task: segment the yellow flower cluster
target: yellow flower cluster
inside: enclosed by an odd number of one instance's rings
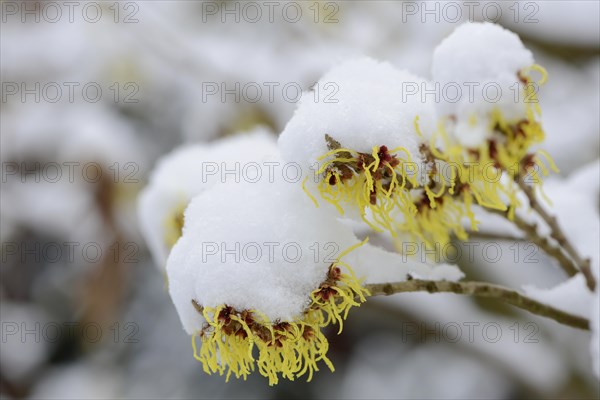
[[[437,132],[430,139],[429,148],[435,158],[452,166],[453,174],[447,196],[456,196],[455,186],[460,187],[467,214],[471,215],[468,204],[474,199],[482,207],[495,210],[508,211],[508,215],[512,220],[516,208],[520,205],[517,195],[517,187],[515,180],[528,178],[540,189],[542,181],[540,174],[547,175],[549,171],[542,158],[546,160],[553,171],[558,171],[553,161],[546,152],[539,150],[534,154],[530,154],[531,147],[544,141],[545,134],[539,120],[541,113],[536,93],[536,86],[528,75],[528,70],[518,74],[524,85],[523,92],[526,117],[518,120],[507,120],[500,109],[494,110],[489,117],[487,130],[493,134],[479,146],[466,148],[450,138],[441,123]],[[546,82],[546,71],[537,64],[529,68],[539,72],[542,77],[538,85]],[[471,216],[471,229],[477,230],[477,222]],[[440,138],[444,147],[440,150],[434,145]]]
[[[465,220],[470,222],[470,230],[477,231],[478,223],[472,208],[473,203],[492,210],[508,211],[509,218],[513,218],[515,209],[519,206],[515,181],[527,176],[540,188],[541,183],[540,174],[547,175],[550,169],[558,171],[547,152],[530,153],[532,146],[543,141],[544,132],[539,121],[540,110],[536,95],[536,87],[526,70],[518,75],[523,83],[526,114],[521,120],[507,120],[500,109],[496,109],[488,117],[489,138],[476,147],[466,147],[456,140],[456,135],[447,134],[445,121],[440,122],[437,130],[426,140],[420,129],[417,116],[414,122],[415,131],[422,139],[420,153],[426,164],[424,169],[418,169],[405,148],[388,149],[385,145],[374,146],[371,153],[362,153],[343,147],[334,139],[326,135],[326,140],[330,150],[319,158],[320,167],[316,172],[320,197],[336,206],[340,213],[344,214],[344,206],[351,205],[359,210],[364,221],[377,231],[387,230],[394,236],[399,232],[409,232],[429,245],[448,242],[452,234],[462,240],[467,240],[467,231],[462,224]],[[530,69],[542,74],[541,85],[546,81],[546,71],[535,64]],[[418,174],[426,171],[427,179],[419,179]],[[440,173],[441,169],[450,173],[446,175]]]
[[[278,384],[279,376],[291,380],[306,375],[309,382],[315,371],[319,370],[317,363],[322,360],[330,370],[334,370],[333,365],[326,355],[330,345],[320,329],[331,324],[338,324],[340,334],[343,322],[351,308],[365,301],[368,294],[347,264],[339,261],[331,265],[326,278],[319,288],[312,292],[310,305],[301,317],[294,321],[271,321],[258,310],[236,310],[226,304],[215,308],[203,307],[192,301],[193,305],[202,314],[206,321],[204,328],[196,335],[192,336],[192,343],[195,359],[201,362],[206,373],[226,374],[226,381],[232,376],[245,378],[257,368],[260,374],[268,378],[270,385]],[[197,337],[201,339],[201,349],[197,350]],[[353,246],[341,255],[346,254],[358,246]],[[347,274],[343,273],[342,269],[346,270]]]
[[[381,228],[393,231],[391,211],[398,208],[402,209],[414,207],[408,190],[417,185],[415,164],[412,160],[409,152],[405,149],[400,147],[389,151],[386,146],[374,146],[371,153],[362,153],[340,147],[327,136],[330,140],[330,148],[335,147],[319,158],[320,166],[315,174],[324,176],[318,182],[318,189],[322,198],[335,206],[342,215],[344,214],[344,204],[350,204],[360,209],[363,220],[378,232]],[[367,217],[366,209],[370,211]]]

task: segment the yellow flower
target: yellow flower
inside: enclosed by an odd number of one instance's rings
[[[524,85],[523,92],[526,117],[516,120],[507,120],[500,109],[496,109],[489,115],[487,126],[489,138],[476,147],[465,147],[452,138],[446,131],[444,121],[440,123],[437,131],[431,136],[428,148],[436,160],[440,160],[452,166],[452,174],[448,183],[444,182],[445,177],[441,178],[444,193],[454,195],[456,187],[468,187],[472,196],[481,207],[504,211],[509,210],[509,217],[513,218],[515,210],[520,204],[517,196],[518,188],[514,181],[523,178],[523,174],[528,174],[539,189],[541,186],[541,175],[547,175],[549,170],[558,171],[553,161],[546,152],[539,150],[534,154],[530,153],[531,147],[544,141],[545,134],[539,119],[540,109],[536,94],[536,87],[531,78],[526,74],[530,71],[524,71],[518,75]],[[534,65],[528,69],[538,71],[542,76],[538,86],[546,82],[546,72],[542,67]],[[439,140],[443,144],[441,149],[435,145]],[[501,179],[504,173],[511,179]],[[429,199],[435,196],[428,192]],[[547,167],[543,159],[548,163]]]
[[[423,244],[430,248],[434,248],[436,244],[442,246],[450,241],[451,235],[455,235],[459,240],[468,240],[467,230],[463,226],[463,220],[468,219],[471,223],[471,228],[476,230],[478,222],[475,218],[472,208],[473,197],[469,187],[465,186],[460,189],[460,193],[453,195],[446,193],[440,197],[430,198],[423,193],[420,200],[416,202],[417,210],[415,214],[410,218],[405,218],[397,224],[397,229],[403,232],[409,233],[416,239],[422,241]]]
[[[420,239],[427,245],[448,243],[452,234],[461,240],[467,240],[468,236],[462,221],[469,220],[470,230],[476,231],[478,224],[471,207],[475,203],[487,209],[506,211],[511,219],[514,215],[515,209],[521,205],[517,195],[519,189],[515,181],[524,173],[529,174],[537,186],[541,189],[541,175],[547,175],[550,169],[557,171],[556,167],[548,154],[540,150],[535,154],[530,154],[531,147],[543,141],[544,132],[538,119],[540,112],[533,80],[524,71],[518,75],[524,84],[523,93],[525,99],[526,117],[518,120],[507,120],[500,109],[494,110],[489,116],[487,124],[488,138],[476,147],[466,147],[455,138],[461,133],[447,134],[445,121],[440,121],[438,128],[427,140],[420,129],[417,116],[414,121],[415,130],[422,140],[419,150],[427,168],[418,168],[407,150],[401,147],[390,150],[383,144],[375,145],[370,153],[363,153],[344,147],[332,137],[324,135],[330,150],[319,158],[320,167],[316,172],[320,197],[335,206],[342,215],[348,205],[356,208],[364,221],[377,231],[385,230],[396,236],[398,231],[407,232]],[[545,69],[535,65],[529,68],[542,74],[541,85],[546,79]],[[417,174],[427,169],[427,179],[419,179]],[[449,173],[440,173],[440,166],[444,167]]]
[[[416,165],[412,160],[410,153],[404,148],[400,147],[390,150],[384,145],[374,146],[369,154],[341,147],[339,143],[329,136],[325,135],[330,150],[319,158],[320,164],[316,173],[318,181],[318,190],[321,198],[335,206],[343,216],[345,206],[353,207],[359,211],[362,219],[376,231],[388,230],[393,232],[393,219],[391,215],[393,210],[398,207],[410,207],[410,196],[407,189],[417,186]]]
[[[320,286],[311,293],[309,305],[302,316],[293,321],[271,321],[258,310],[237,310],[227,305],[223,305],[214,308],[201,306],[193,299],[192,303],[197,311],[207,320],[202,330],[192,337],[192,343],[195,359],[201,362],[206,373],[226,374],[226,381],[232,376],[245,378],[256,369],[262,375],[268,378],[270,385],[278,384],[279,376],[290,380],[307,375],[307,381],[311,380],[315,371],[319,370],[318,363],[322,361],[330,370],[334,371],[333,365],[327,356],[329,344],[321,329],[331,324],[338,324],[341,333],[343,322],[351,308],[365,301],[368,291],[362,287],[349,266],[343,262],[339,261],[331,265],[326,278]],[[350,248],[341,254],[338,260],[363,242]],[[196,348],[198,336],[201,342],[201,349]]]

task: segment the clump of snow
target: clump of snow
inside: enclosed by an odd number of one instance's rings
[[[262,181],[253,184],[246,182],[226,182],[196,196],[185,211],[185,222],[182,236],[173,248],[167,262],[167,274],[169,281],[169,291],[186,331],[191,334],[202,328],[203,320],[191,303],[194,298],[201,306],[214,307],[226,304],[240,310],[257,310],[273,321],[278,319],[289,321],[300,316],[310,302],[310,295],[325,279],[330,266],[347,249],[360,243],[349,226],[340,222],[328,209],[315,207],[296,182],[290,182],[280,178],[272,182]],[[410,262],[404,262],[400,255],[364,245],[347,254],[341,261],[351,266],[359,278],[365,278],[369,282],[379,282],[383,279],[406,280],[407,274],[416,272],[432,279],[454,279],[461,276],[459,270],[446,266],[434,273],[436,266],[420,265]]]
[[[325,279],[332,260],[328,258],[358,242],[350,230],[337,223],[334,217],[324,209],[315,207],[296,185],[280,180],[274,182],[240,183],[228,182],[217,186],[193,199],[186,210],[183,235],[173,248],[167,262],[167,271],[170,293],[186,331],[191,334],[202,328],[202,319],[190,302],[194,298],[201,306],[214,307],[226,304],[240,310],[248,309],[260,311],[271,320],[292,320],[303,312],[309,301],[310,295]]]
[[[164,240],[167,233],[167,221],[176,217],[185,207],[193,196],[225,180],[239,181],[243,179],[254,179],[254,175],[246,177],[242,174],[244,167],[257,164],[263,179],[267,179],[268,166],[263,162],[269,162],[277,152],[274,136],[265,128],[259,127],[249,132],[243,133],[208,144],[187,145],[173,151],[161,159],[150,177],[148,185],[141,193],[139,199],[138,215],[142,232],[158,267],[163,269],[171,246]]]
[[[347,61],[333,68],[319,80],[319,87],[323,88],[328,84],[331,89],[331,98],[322,95],[304,94],[298,107],[279,138],[279,146],[283,157],[286,161],[299,163],[308,175],[320,157],[328,151],[325,134],[329,135],[339,142],[343,147],[357,151],[371,153],[374,146],[386,145],[390,150],[399,147],[405,147],[416,160],[418,156],[418,145],[420,140],[417,134],[414,123],[417,116],[424,132],[429,132],[433,126],[434,114],[432,104],[422,101],[421,90],[428,82],[405,71],[398,70],[388,63],[363,58]]]
[[[463,145],[476,146],[484,139],[489,130],[487,125],[489,113],[495,109],[501,110],[505,118],[509,120],[518,119],[525,115],[526,108],[524,102],[523,86],[518,74],[534,64],[533,54],[526,49],[517,35],[497,25],[487,22],[483,23],[467,23],[460,26],[437,46],[433,53],[432,78],[439,86],[440,100],[437,104],[439,113],[444,116],[453,116],[456,122],[456,132],[460,132],[458,138]]]
[[[487,22],[481,23],[465,23],[456,28],[453,33],[443,40],[434,51],[432,69],[433,78],[440,82],[448,82],[455,81],[459,82],[484,81],[497,78],[507,74],[513,76],[517,74],[520,70],[533,64],[533,57],[531,52],[525,48],[518,35],[498,25]]]

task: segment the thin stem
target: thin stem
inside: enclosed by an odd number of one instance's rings
[[[368,284],[364,286],[371,292],[371,296],[386,295],[390,295],[398,293],[415,292],[444,293],[451,293],[498,299],[514,306],[530,312],[534,314],[552,319],[562,324],[576,328],[585,330],[589,330],[589,320],[560,310],[527,297],[509,288],[483,282],[461,282],[439,281],[417,280],[407,280],[409,281],[377,284]]]
[[[550,235],[565,251],[577,266],[577,269],[582,272],[586,280],[588,286],[590,290],[594,291],[596,284],[595,279],[591,271],[589,258],[585,259],[581,257],[573,245],[568,239],[559,225],[556,217],[549,214],[542,206],[537,199],[533,188],[526,184],[522,176],[515,177],[516,183],[527,197],[531,207],[549,227],[551,231]]]

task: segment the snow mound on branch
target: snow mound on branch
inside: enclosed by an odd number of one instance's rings
[[[265,128],[259,127],[249,132],[244,133],[209,144],[188,145],[177,149],[162,158],[151,175],[148,184],[139,197],[138,215],[142,233],[148,245],[157,266],[163,270],[170,249],[165,240],[167,221],[176,217],[178,213],[182,212],[193,196],[225,180],[241,180],[243,168],[253,163],[258,164],[260,173],[266,172],[262,162],[272,160],[277,152],[274,136]],[[226,175],[225,171],[233,171]]]
[[[432,104],[422,101],[420,94],[406,94],[407,87],[419,89],[428,83],[424,80],[407,72],[395,69],[391,64],[367,58],[346,61],[333,68],[320,79],[318,86],[322,90],[329,87],[330,99],[321,92],[318,96],[311,93],[304,94],[298,107],[279,138],[279,146],[284,160],[298,163],[309,173],[311,168],[328,149],[325,139],[326,133],[339,142],[343,147],[362,152],[371,153],[373,146],[386,145],[390,150],[399,147],[404,147],[416,158],[418,154],[418,145],[420,140],[415,129],[414,122],[417,116],[424,132],[430,132],[434,123],[434,112]]]
[[[532,53],[526,49],[517,35],[497,25],[487,23],[467,23],[460,26],[437,46],[433,53],[432,72],[432,79],[440,85],[440,93],[444,95],[437,104],[438,111],[441,115],[454,117],[456,121],[456,131],[461,133],[458,138],[465,146],[477,146],[488,134],[487,118],[493,109],[501,110],[505,118],[509,120],[519,119],[525,115],[526,108],[524,103],[523,86],[519,79],[519,72],[533,65],[534,61]]]
[[[303,193],[295,190],[295,184],[280,181],[276,184],[262,183],[226,183],[194,198],[186,210],[183,235],[173,248],[167,263],[169,291],[187,332],[191,334],[202,327],[202,319],[191,303],[192,298],[204,307],[215,307],[226,304],[240,310],[248,309],[260,311],[272,321],[279,319],[290,321],[301,314],[309,302],[310,294],[325,280],[330,262],[323,248],[329,244],[338,252],[358,242],[350,231],[338,224],[330,214],[314,207]]]
[[[169,281],[169,291],[186,332],[192,334],[200,330],[204,321],[191,303],[192,298],[204,307],[215,307],[226,304],[240,310],[256,310],[272,320],[291,321],[300,316],[310,302],[310,295],[325,279],[330,267],[347,248],[360,243],[349,226],[342,223],[327,208],[316,208],[296,182],[276,178],[273,182],[261,181],[253,184],[245,182],[236,183],[228,182],[201,193],[192,200],[185,212],[185,223],[182,236],[173,248],[167,262],[167,273]],[[355,272],[359,278],[365,278],[367,282],[379,282],[383,279],[405,280],[408,273],[417,272],[430,279],[452,279],[460,275],[456,268],[445,266],[440,272],[433,266],[404,262],[401,256],[365,244],[342,258]],[[388,273],[380,272],[388,268]]]
[[[495,24],[485,22],[483,23],[466,23],[456,28],[453,33],[443,40],[434,50],[432,70],[432,75],[436,81],[445,82],[455,81],[460,83],[476,81],[480,82],[508,75],[515,76],[520,69],[528,67],[534,63],[532,54],[523,44],[516,34]]]

